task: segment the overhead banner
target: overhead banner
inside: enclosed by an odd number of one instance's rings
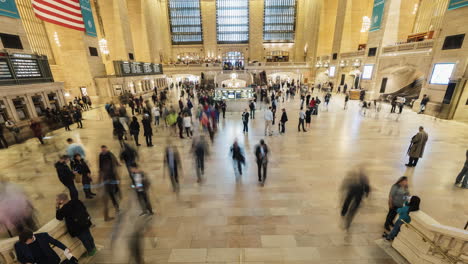
[[[373,12],[372,14],[371,25],[369,31],[370,32],[380,30],[381,25],[383,17],[384,12],[385,0],[374,0]]]
[[[0,15],[2,16],[6,16],[19,19],[20,17],[18,10],[16,6],[15,0],[0,0]]]
[[[81,11],[85,28],[85,30],[86,34],[90,36],[97,37],[97,34],[94,21],[91,7],[90,0],[80,0]]]
[[[449,3],[448,8],[449,10],[456,9],[461,7],[468,6],[468,0],[450,0]]]

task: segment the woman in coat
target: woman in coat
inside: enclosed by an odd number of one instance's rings
[[[93,198],[96,194],[91,192],[91,185],[92,179],[90,176],[91,172],[88,165],[87,164],[80,154],[75,154],[72,161],[71,162],[71,168],[79,174],[81,175],[83,188],[86,198],[89,199]]]
[[[305,116],[306,128],[309,129],[310,127],[311,119],[312,111],[310,107],[308,107],[305,113],[306,117]]]
[[[146,143],[148,147],[152,147],[153,146],[152,141],[152,137],[153,133],[152,131],[151,122],[150,118],[148,114],[145,114],[142,121],[143,126],[144,130],[144,134],[146,141]]]
[[[426,144],[428,139],[428,135],[424,130],[424,129],[421,125],[419,128],[419,132],[414,136],[413,137],[411,141],[411,144],[408,151],[409,158],[409,162],[405,165],[409,167],[414,167],[416,166],[419,159],[420,158],[422,158]]]
[[[140,146],[139,141],[140,124],[139,123],[137,117],[133,116],[132,118],[132,122],[130,124],[130,128],[129,126],[130,133],[134,138],[136,146]]]

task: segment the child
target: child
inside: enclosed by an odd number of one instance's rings
[[[419,210],[420,200],[421,199],[417,196],[412,196],[409,201],[410,202],[405,202],[405,206],[401,208],[397,209],[397,211],[399,215],[399,217],[393,228],[389,234],[384,233],[383,236],[386,240],[391,241],[397,236],[400,231],[401,226],[405,221],[405,223],[409,223],[411,222],[411,218],[409,215],[410,212],[417,211]]]

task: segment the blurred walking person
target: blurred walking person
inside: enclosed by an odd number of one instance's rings
[[[42,128],[41,123],[35,120],[31,120],[30,129],[32,130],[34,137],[38,138],[38,139],[42,145],[43,143],[44,145],[43,136]]]
[[[169,173],[170,178],[173,189],[174,192],[178,192],[180,188],[179,185],[179,173],[182,169],[180,157],[177,148],[173,145],[171,141],[169,141],[165,151],[165,155],[164,166],[165,168],[167,166]]]
[[[238,176],[238,175],[242,176],[242,166],[245,165],[245,157],[242,149],[239,145],[237,140],[236,138],[233,144],[230,149],[231,154],[233,161],[234,168],[234,172],[237,180]]]
[[[103,145],[101,147],[101,152],[99,155],[99,183],[103,185],[105,192],[103,196],[104,208],[104,221],[109,221],[114,218],[109,217],[108,207],[108,203],[109,197],[115,209],[116,213],[119,212],[119,204],[118,199],[120,195],[119,183],[119,177],[117,172],[117,168],[120,164],[118,163],[117,159],[113,153],[108,150],[107,146]]]
[[[242,114],[243,128],[243,133],[248,133],[248,128],[249,116],[249,112],[248,114],[247,110],[246,108]]]
[[[304,132],[308,132],[305,129],[304,124],[306,116],[304,112],[302,106],[300,109],[299,115],[298,132],[300,132],[300,127],[302,126],[303,133]]]
[[[343,201],[341,216],[343,217],[345,230],[349,229],[354,217],[358,210],[364,196],[368,197],[370,191],[370,187],[368,178],[363,168],[359,167],[349,172],[343,183],[342,187],[342,191],[345,195]]]
[[[272,107],[270,107],[265,111],[264,115],[265,123],[265,130],[264,132],[266,137],[268,133],[269,136],[272,136],[273,133],[272,128],[272,124],[274,120],[274,116],[272,111]]]
[[[202,178],[204,174],[204,169],[205,157],[209,154],[208,149],[208,145],[203,134],[199,138],[194,140],[192,146],[192,151],[194,155],[195,159],[195,163],[197,176],[197,181],[198,183],[202,182]]]
[[[153,211],[152,208],[151,203],[148,197],[148,192],[150,184],[150,182],[146,176],[145,176],[144,172],[140,170],[136,164],[135,163],[130,166],[131,178],[133,183],[131,187],[135,190],[136,194],[141,206],[143,211],[141,215],[148,214],[153,215]]]

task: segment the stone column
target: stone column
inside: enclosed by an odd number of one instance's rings
[[[263,28],[264,6],[264,0],[250,0],[249,3],[249,50],[248,55],[249,53],[249,58],[245,58],[247,63],[249,59],[252,61],[256,60],[259,61],[263,61],[264,54],[263,49]]]

